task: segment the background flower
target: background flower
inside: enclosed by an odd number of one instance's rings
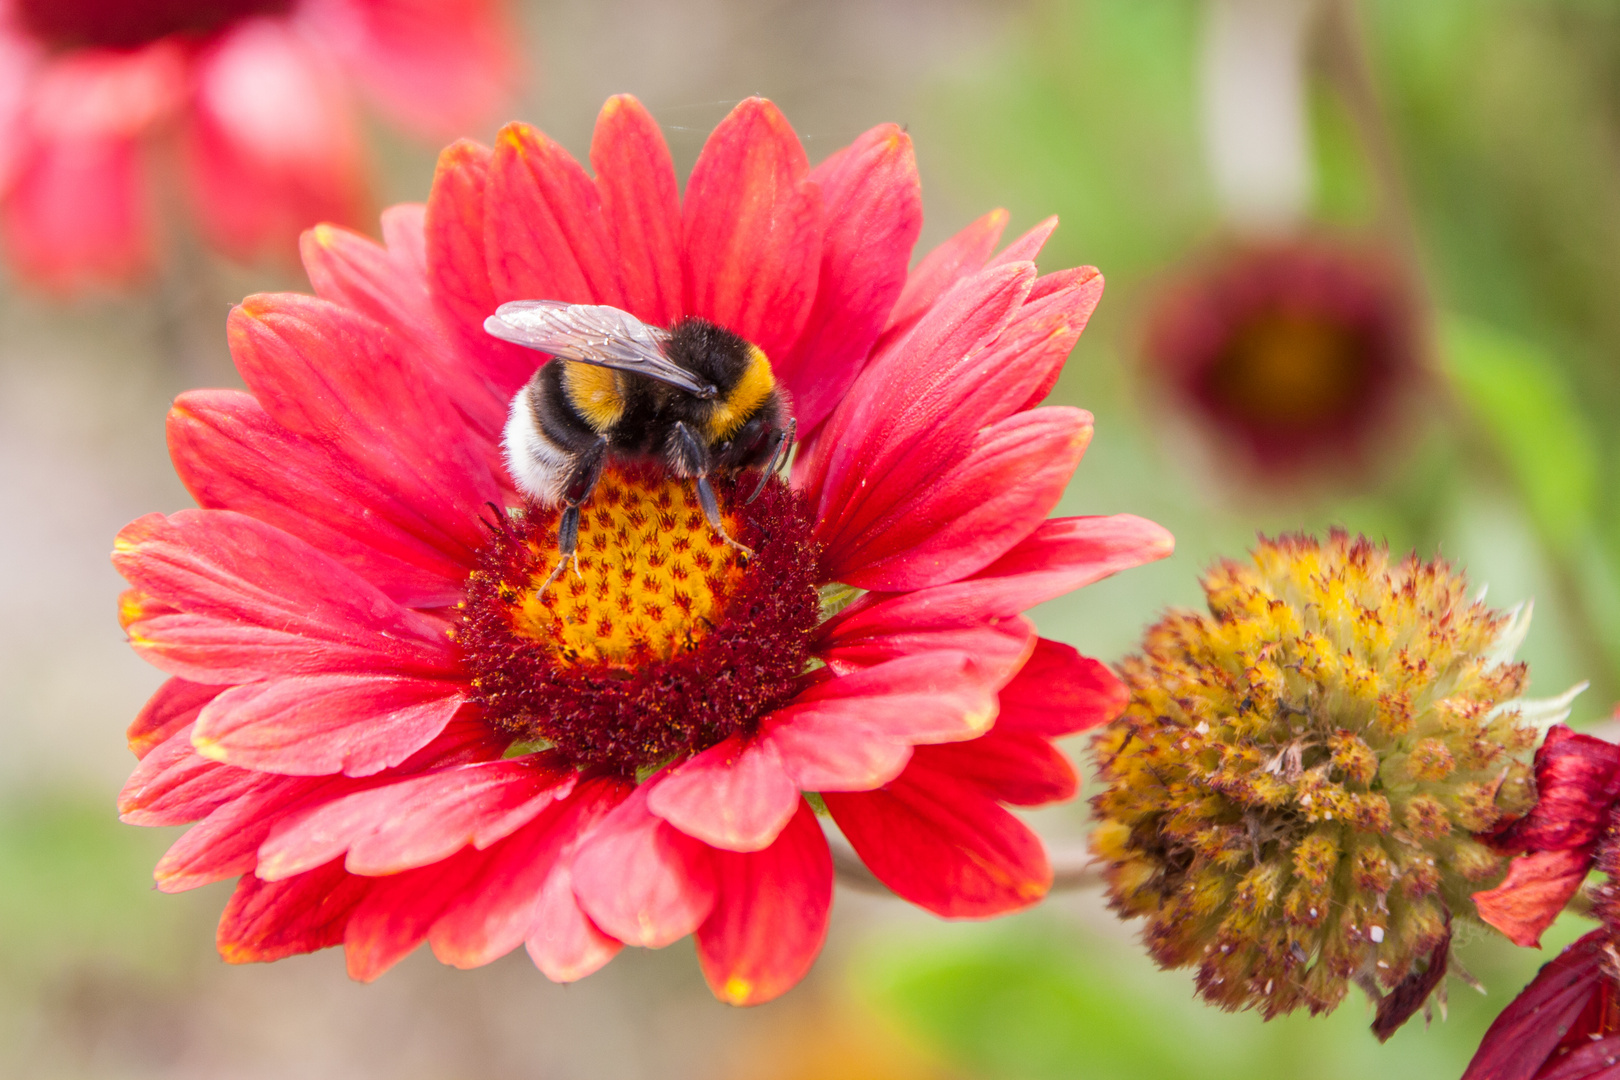
[[[183,174],[184,195],[207,242],[237,260],[289,254],[298,232],[321,219],[356,224],[367,214],[369,194],[356,97],[364,92],[397,124],[414,134],[444,137],[489,117],[510,93],[515,65],[497,0],[9,0],[0,7],[0,188],[8,254],[21,276],[57,290],[126,282],[150,270],[159,249],[158,208],[171,201],[166,177],[176,168]],[[159,143],[178,146],[179,163],[152,160]]]

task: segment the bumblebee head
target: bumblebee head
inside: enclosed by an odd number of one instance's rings
[[[774,375],[764,351],[730,330],[701,318],[687,317],[672,328],[665,352],[672,362],[717,388],[706,425],[708,437],[716,442],[727,439],[764,408],[776,392]]]

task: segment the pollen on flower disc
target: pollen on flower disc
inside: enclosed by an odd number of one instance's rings
[[[576,765],[605,767],[627,775],[755,728],[762,715],[793,697],[806,664],[808,636],[818,620],[817,561],[808,519],[797,495],[773,478],[753,505],[741,506],[735,479],[714,478],[726,531],[756,552],[748,559],[727,545],[708,524],[689,485],[654,468],[611,466],[581,512],[577,571],[572,565],[541,591],[558,559],[558,510],[534,507],[497,526],[468,585],[457,637],[473,676],[473,696],[491,723],[520,742],[549,742]]]

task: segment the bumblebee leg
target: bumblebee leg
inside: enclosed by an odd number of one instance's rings
[[[744,505],[750,505],[758,498],[770,476],[775,473],[779,465],[785,463],[792,449],[796,433],[796,418],[791,418],[788,427],[778,434],[769,462],[762,471],[758,483]]]
[[[710,526],[725,543],[747,558],[752,558],[754,551],[729,536],[723,526],[716,495],[707,478],[709,463],[708,451],[692,434],[684,423],[678,421],[674,424],[667,449],[675,472],[679,475],[695,479],[700,505]]]
[[[536,599],[542,599],[550,585],[562,574],[565,566],[572,562],[575,575],[579,578],[577,547],[582,505],[592,494],[606,463],[607,438],[603,437],[579,456],[565,481],[563,491],[564,508],[559,520],[558,533],[559,560],[536,594]]]

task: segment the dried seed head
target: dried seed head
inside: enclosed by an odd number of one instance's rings
[[[1526,683],[1525,667],[1491,657],[1509,618],[1468,599],[1465,578],[1443,562],[1390,562],[1386,548],[1335,530],[1325,544],[1301,535],[1261,541],[1250,563],[1222,562],[1204,580],[1211,615],[1175,611],[1147,631],[1143,652],[1122,665],[1133,699],[1124,715],[1099,734],[1094,744],[1105,789],[1092,800],[1099,820],[1092,847],[1107,862],[1111,903],[1126,917],[1146,917],[1145,941],[1165,967],[1197,966],[1199,993],[1226,1008],[1256,1007],[1269,1017],[1303,1006],[1316,1013],[1336,1007],[1351,980],[1388,989],[1422,976],[1447,938],[1450,920],[1476,918],[1470,894],[1501,877],[1507,861],[1471,836],[1524,813],[1534,798],[1528,761],[1538,733],[1510,705]]]

